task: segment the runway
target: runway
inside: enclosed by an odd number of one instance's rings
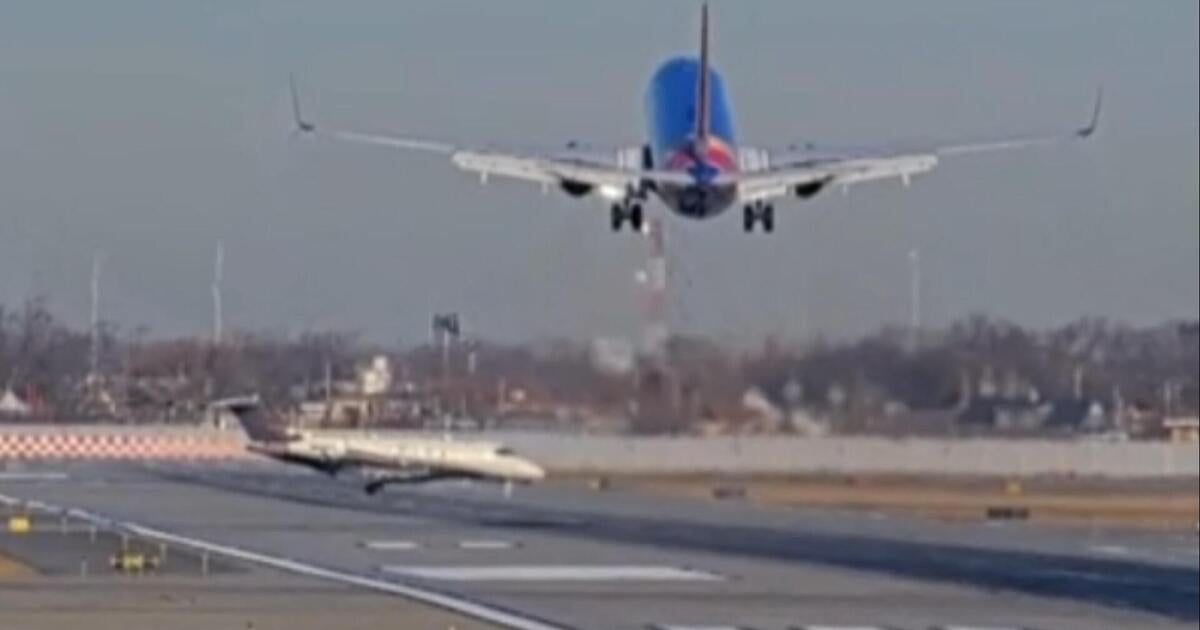
[[[736,502],[699,501],[587,490],[584,486],[553,483],[518,490],[508,499],[495,487],[443,484],[417,489],[396,489],[368,498],[351,485],[266,464],[231,465],[73,466],[65,478],[36,476],[0,481],[0,493],[103,515],[180,539],[228,549],[294,564],[273,569],[325,580],[305,567],[331,573],[347,584],[403,596],[406,588],[447,596],[550,628],[613,630],[657,628],[740,628],[762,630],[801,628],[976,628],[1054,630],[1121,628],[1194,628],[1198,617],[1200,566],[1195,535],[1068,529],[1019,524],[940,523],[899,517],[763,507]]]

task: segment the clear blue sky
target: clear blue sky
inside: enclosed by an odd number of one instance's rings
[[[632,334],[640,317],[633,274],[644,247],[634,236],[609,234],[603,204],[542,195],[534,187],[500,183],[484,187],[435,157],[288,140],[286,74],[296,70],[314,117],[324,122],[473,141],[551,145],[571,139],[633,144],[642,141],[641,96],[647,76],[665,56],[695,49],[697,2],[422,1],[406,2],[4,2],[0,20],[0,299],[11,304],[39,290],[72,322],[87,320],[89,263],[94,251],[106,252],[105,317],[125,327],[146,323],[157,333],[201,332],[209,327],[209,278],[215,240],[225,240],[229,327],[361,329],[376,339],[423,339],[432,310],[459,309],[474,332],[504,339]],[[670,221],[676,280],[673,317],[684,330],[743,340],[765,332],[851,334],[907,318],[907,251],[922,250],[928,321],[937,324],[976,311],[1041,326],[1092,314],[1136,322],[1198,316],[1198,4],[1193,1],[773,1],[713,3],[714,60],[727,79],[742,141],[762,146],[800,138],[851,144],[1068,128],[1085,121],[1096,83],[1108,90],[1103,130],[1091,145],[959,159],[918,180],[910,191],[889,183],[779,206],[775,236],[745,238],[735,212],[710,222]]]

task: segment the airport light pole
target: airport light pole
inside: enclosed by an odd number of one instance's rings
[[[98,252],[93,255],[91,282],[90,345],[90,371],[93,376],[98,375],[101,347],[100,311],[101,289],[101,279],[104,258],[102,253]]]
[[[667,315],[668,281],[667,255],[664,224],[660,217],[652,217],[647,223],[645,232],[649,245],[647,264],[644,274],[646,291],[645,326],[643,342],[645,351],[656,360],[665,362],[666,344],[669,338]]]
[[[211,287],[211,292],[213,304],[213,346],[219,346],[223,338],[223,306],[221,288],[223,277],[224,255],[223,241],[218,240],[216,244],[213,279]]]
[[[908,254],[910,273],[910,301],[909,310],[912,347],[914,351],[919,348],[922,322],[921,301],[921,277],[920,254],[919,248],[912,248]]]
[[[445,429],[448,433],[450,426],[449,402],[450,398],[450,343],[459,337],[461,330],[459,317],[457,313],[441,313],[433,315],[432,330],[436,343],[440,344],[441,356],[441,393],[439,397],[439,409],[446,424]]]

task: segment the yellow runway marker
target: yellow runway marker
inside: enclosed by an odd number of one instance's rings
[[[28,533],[31,529],[31,521],[28,516],[20,515],[9,516],[7,527],[8,532],[14,534],[23,534]]]

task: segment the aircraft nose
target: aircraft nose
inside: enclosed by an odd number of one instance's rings
[[[546,473],[544,469],[536,464],[526,461],[521,461],[517,467],[519,476],[524,480],[529,482],[540,481],[546,478]]]

